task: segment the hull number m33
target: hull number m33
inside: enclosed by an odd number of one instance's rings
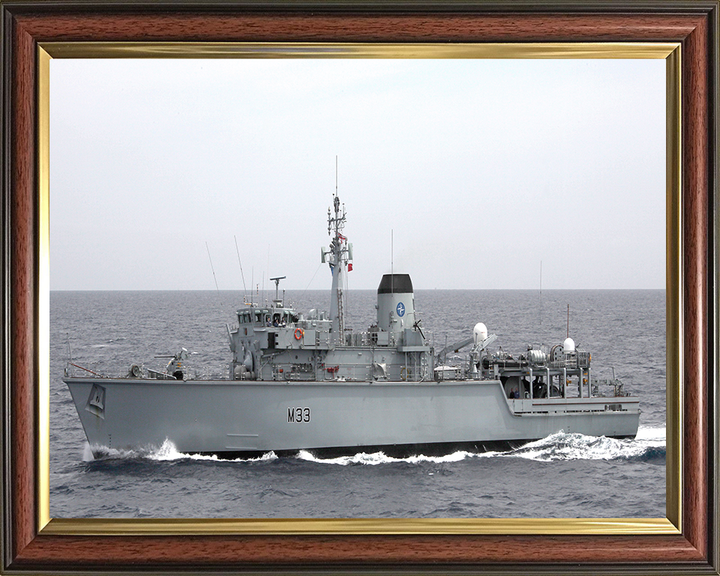
[[[308,407],[289,407],[287,413],[287,423],[309,423],[311,419],[311,409]]]

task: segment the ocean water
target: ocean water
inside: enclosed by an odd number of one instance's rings
[[[51,292],[50,465],[50,515],[55,518],[394,518],[665,517],[665,292],[661,290],[619,291],[546,291],[415,290],[415,306],[425,332],[438,349],[471,335],[474,324],[483,321],[505,351],[523,352],[529,344],[560,344],[566,336],[568,304],[570,334],[580,349],[592,352],[594,377],[620,377],[628,391],[641,398],[640,428],[637,439],[623,440],[559,433],[508,452],[469,453],[458,452],[440,457],[414,456],[397,460],[378,453],[320,460],[303,451],[296,457],[277,458],[272,452],[256,459],[220,460],[214,457],[180,454],[170,443],[145,451],[106,450],[101,457],[92,458],[68,389],[61,380],[67,359],[101,374],[124,375],[133,362],[160,369],[168,360],[153,358],[187,348],[191,355],[185,365],[192,371],[209,376],[226,374],[230,356],[225,325],[234,323],[234,311],[242,304],[243,292]],[[363,331],[374,321],[375,290],[348,293],[348,325]],[[300,311],[330,308],[328,291],[286,292],[286,299]]]

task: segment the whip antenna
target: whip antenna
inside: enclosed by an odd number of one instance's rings
[[[219,293],[219,289],[218,285],[214,268],[210,254],[209,247],[207,241],[206,242],[206,247],[214,279],[216,287],[217,292]]]
[[[566,332],[568,339],[569,337],[569,304],[567,304],[567,332]]]
[[[246,287],[243,270],[242,268],[238,245],[236,236],[234,236],[235,243],[237,256],[242,278],[243,284],[244,293],[246,293]]]
[[[540,320],[539,324],[540,324],[541,333],[542,333],[543,311],[543,293],[542,295],[543,287],[543,263],[541,259],[540,264],[540,291],[539,295],[540,299],[539,312],[540,316]]]
[[[394,231],[395,230],[391,229],[391,293],[394,293],[394,241],[393,234],[394,236]]]

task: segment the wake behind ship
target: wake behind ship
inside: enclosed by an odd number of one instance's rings
[[[278,296],[279,276],[276,281],[275,299],[270,303],[245,303],[237,312],[237,326],[227,328],[232,355],[226,379],[204,379],[191,376],[185,368],[186,351],[174,355],[163,372],[132,364],[125,377],[105,377],[69,362],[63,380],[68,385],[89,444],[96,451],[103,447],[122,449],[154,448],[170,440],[179,452],[248,457],[273,451],[280,456],[306,450],[321,455],[382,451],[389,455],[436,454],[462,449],[481,451],[519,445],[560,431],[621,438],[636,436],[639,420],[639,398],[628,396],[619,380],[600,380],[592,377],[591,353],[577,350],[571,338],[551,347],[531,347],[517,356],[490,347],[498,339],[479,322],[465,340],[436,351],[427,341],[415,308],[412,280],[408,274],[385,274],[377,290],[377,319],[366,331],[356,332],[345,325],[344,278],[352,266],[352,246],[343,234],[347,214],[336,193],[328,213],[329,248],[321,253],[332,272],[330,311],[299,313]],[[463,362],[447,363],[447,352],[469,348]]]

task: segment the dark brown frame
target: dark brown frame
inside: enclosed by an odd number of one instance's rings
[[[2,148],[0,174],[2,193],[2,346],[0,354],[3,387],[2,466],[3,508],[1,572],[123,571],[406,571],[539,572],[686,573],[719,574],[718,479],[717,297],[716,276],[718,9],[718,1],[604,1],[539,3],[514,2],[392,3],[330,2],[319,4],[184,1],[2,0],[2,16]],[[653,41],[682,43],[682,265],[683,357],[682,533],[677,535],[525,536],[483,535],[319,535],[70,536],[38,533],[36,383],[38,379],[38,327],[37,70],[38,42],[124,41],[346,42],[568,42]]]

